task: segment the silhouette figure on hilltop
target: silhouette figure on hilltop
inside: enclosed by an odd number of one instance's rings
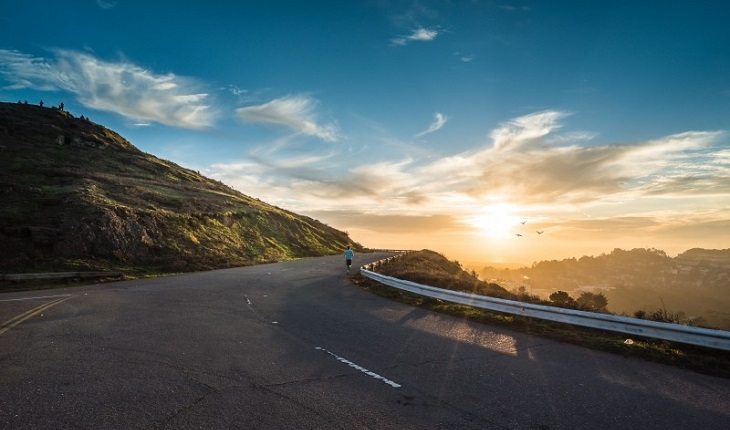
[[[41,107],[45,106],[44,105],[44,104],[43,100],[40,100],[39,105]]]

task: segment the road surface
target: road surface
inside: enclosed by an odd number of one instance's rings
[[[356,429],[730,429],[730,380],[557,342],[411,307],[370,294],[349,283],[341,255],[160,278],[54,290],[1,294],[0,304],[0,429]],[[385,254],[356,255],[357,266],[381,259]]]

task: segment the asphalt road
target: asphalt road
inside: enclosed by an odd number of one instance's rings
[[[595,351],[406,306],[362,291],[348,281],[341,256],[335,256],[153,279],[73,288],[0,295],[0,429],[139,429],[156,428],[179,429],[411,429],[730,429],[730,381],[658,364]],[[382,258],[385,254],[356,255],[356,265]]]

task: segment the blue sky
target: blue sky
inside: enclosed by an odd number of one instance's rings
[[[245,193],[318,218],[351,232],[355,239],[372,246],[431,247],[464,258],[525,261],[550,255],[575,255],[632,246],[655,246],[675,252],[694,246],[719,247],[730,242],[730,173],[727,131],[730,127],[730,5],[721,1],[695,2],[650,1],[592,2],[528,1],[196,2],[100,0],[0,2],[0,99],[63,102],[69,108],[117,131],[142,149],[222,180]],[[537,243],[515,235],[523,226],[518,219],[547,232]],[[467,251],[466,242],[486,243],[484,251]]]

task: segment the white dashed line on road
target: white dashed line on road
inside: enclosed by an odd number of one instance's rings
[[[332,352],[324,348],[318,346],[314,349],[322,351],[330,355],[339,361],[355,369],[360,371],[365,374],[383,382],[388,385],[394,388],[400,388],[401,385],[376,373],[369,370],[361,366],[356,364],[351,361]]]

